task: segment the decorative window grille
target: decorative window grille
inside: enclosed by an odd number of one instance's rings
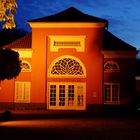
[[[105,71],[110,72],[119,72],[120,71],[120,67],[119,66],[116,62],[112,61],[107,61],[104,66],[104,71],[107,72]]]
[[[30,97],[31,83],[29,82],[15,82],[15,102],[18,103],[29,103],[30,101]]]
[[[61,49],[74,49],[78,52],[84,52],[85,50],[85,40],[86,36],[76,36],[70,35],[72,36],[49,36],[50,47],[50,51],[53,52],[58,52],[60,48]]]
[[[72,42],[64,41],[65,42],[59,41],[54,41],[54,46],[81,46],[81,43],[78,41],[70,41]]]
[[[51,70],[51,75],[58,75],[56,76],[63,75],[69,75],[67,76],[78,75],[76,76],[80,75],[83,75],[84,73],[84,71],[82,67],[79,62],[78,62],[75,60],[71,58],[64,58],[62,59],[61,59],[55,63]]]
[[[119,104],[119,99],[120,101],[119,96],[120,87],[119,83],[105,83],[104,86],[104,103],[111,104]]]
[[[30,63],[26,61],[22,61],[21,65],[22,71],[23,72],[31,72],[31,67]]]

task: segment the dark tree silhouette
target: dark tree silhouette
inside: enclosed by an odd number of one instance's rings
[[[16,52],[10,49],[4,49],[3,46],[5,46],[5,45],[10,43],[18,39],[19,38],[20,38],[26,34],[28,33],[24,30],[20,29],[4,29],[0,31],[0,80],[10,79],[14,78],[19,75],[19,74],[21,70],[21,61],[19,60],[19,56],[18,52]]]
[[[10,30],[12,29],[4,29],[0,31],[0,47],[4,47],[3,46],[12,42],[26,35],[28,32],[22,29],[16,29],[18,28],[14,29]]]
[[[19,60],[19,56],[18,52],[16,52],[10,49],[2,49],[1,47],[0,52],[0,80],[2,80],[9,79],[7,80],[14,78],[19,75],[19,74],[21,70],[21,61]]]
[[[20,73],[21,69],[21,63],[19,59],[19,55],[18,52],[16,52],[10,49],[4,49],[1,47],[17,39],[16,35],[17,36],[19,37],[19,34],[18,34],[12,31],[18,31],[16,30],[3,30],[1,34],[0,32],[0,80],[9,79],[11,79],[15,77]],[[2,28],[9,29],[15,28],[16,26],[14,19],[14,15],[16,12],[17,5],[16,0],[0,0],[0,22],[2,22]],[[14,35],[10,35],[9,33],[14,33]],[[4,33],[8,33],[9,34],[4,34]]]

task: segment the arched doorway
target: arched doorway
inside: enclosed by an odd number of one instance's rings
[[[48,74],[48,78],[52,80],[48,81],[48,109],[53,109],[72,110],[84,110],[86,107],[86,84],[85,80],[86,76],[86,70],[84,65],[81,61],[81,60],[73,56],[68,55],[66,56],[62,56],[54,60],[51,64],[49,68]]]

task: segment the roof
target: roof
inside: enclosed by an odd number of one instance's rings
[[[40,18],[27,21],[30,22],[92,22],[103,23],[101,22],[108,24],[108,21],[104,19],[96,17],[89,15],[88,15],[73,7],[71,7],[67,9],[58,13],[53,15]]]
[[[103,22],[108,23],[108,21],[107,20],[92,16],[86,14],[73,7],[71,7],[59,13],[54,15],[41,18],[28,21],[31,22],[101,22],[99,23]],[[127,50],[136,50],[136,48],[128,44],[117,37],[105,29],[104,28],[103,41],[103,50],[106,51],[115,51],[122,50],[120,51]],[[6,48],[31,48],[32,34],[30,33],[15,41],[10,44],[3,46]]]
[[[124,51],[132,51],[134,50],[135,52],[136,48],[128,44],[117,37],[108,31],[106,30],[104,30],[103,45],[103,50],[106,51],[121,51],[119,50]],[[3,46],[5,48],[23,48],[21,49],[27,48],[31,48],[32,37],[32,33],[30,33],[21,38],[7,45]]]
[[[106,30],[104,30],[103,39],[103,50],[108,51],[115,51],[120,50],[118,51],[122,50],[120,51],[126,50],[127,51],[132,50],[136,50],[136,48],[125,42],[114,35],[108,31]]]
[[[21,48],[22,49],[27,48],[31,48],[32,37],[32,33],[28,33],[28,34],[23,37],[22,37],[19,39],[18,39],[15,41],[7,45],[3,46],[3,48]]]

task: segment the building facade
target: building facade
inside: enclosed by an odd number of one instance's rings
[[[96,106],[111,105],[128,105],[132,104],[135,91],[135,65],[136,49],[128,44],[122,41],[107,31],[108,24],[107,20],[87,15],[72,7],[57,14],[50,16],[28,21],[28,24],[32,27],[32,32],[20,39],[8,45],[4,46],[6,48],[11,48],[19,52],[22,63],[22,70],[20,74],[16,79],[1,81],[0,100],[0,108],[9,109],[33,109],[38,110],[42,109],[53,110],[87,110],[89,109],[94,110]]]

